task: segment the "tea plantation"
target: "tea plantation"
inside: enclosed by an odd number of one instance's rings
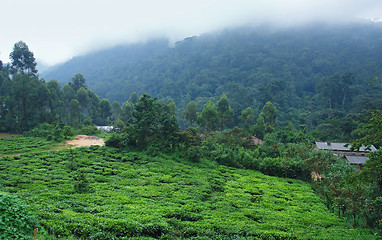
[[[328,211],[321,199],[316,196],[309,184],[301,181],[268,176],[255,171],[230,168],[205,159],[195,163],[184,160],[180,154],[149,156],[144,152],[126,151],[122,152],[112,148],[94,146],[89,148],[70,149],[52,152],[28,153],[18,156],[0,158],[0,191],[16,196],[28,205],[39,222],[35,227],[39,228],[39,239],[207,239],[378,239],[365,230],[348,228],[344,222]],[[33,239],[33,231],[29,237]]]
[[[14,138],[0,138],[0,157],[4,155],[11,154],[23,153],[32,151],[41,150],[45,150],[49,149],[52,145],[53,143],[43,138],[29,137],[18,137]]]

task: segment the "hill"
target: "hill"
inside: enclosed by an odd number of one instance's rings
[[[275,30],[269,27],[256,28],[244,27],[187,38],[171,47],[166,39],[154,40],[133,45],[119,46],[77,57],[55,68],[44,76],[46,80],[57,79],[63,84],[68,82],[76,73],[81,72],[85,77],[90,88],[102,98],[123,102],[127,100],[132,92],[145,93],[161,98],[171,97],[179,106],[184,101],[199,99],[203,104],[206,98],[220,97],[223,92],[234,102],[234,110],[239,112],[249,106],[262,107],[268,100],[282,107],[294,107],[303,103],[304,96],[311,96],[317,93],[316,88],[322,78],[336,73],[341,74],[349,72],[353,74],[356,81],[352,84],[362,86],[359,90],[351,93],[355,96],[368,90],[365,87],[370,79],[382,76],[381,69],[382,65],[379,59],[382,53],[382,37],[381,24],[373,24],[359,24],[344,26],[326,26],[312,25],[308,27]],[[288,101],[282,100],[288,97]]]
[[[29,205],[43,228],[42,233],[49,234],[49,239],[56,237],[87,239],[165,238],[170,239],[181,238],[204,239],[340,239],[375,239],[364,230],[348,229],[344,222],[328,211],[322,201],[316,196],[308,183],[297,180],[267,176],[255,171],[229,168],[204,159],[201,163],[192,163],[184,160],[178,155],[166,155],[150,156],[142,152],[121,152],[111,148],[94,146],[89,148],[81,148],[51,152],[31,153],[13,157],[0,158],[0,182],[3,191],[17,195]]]

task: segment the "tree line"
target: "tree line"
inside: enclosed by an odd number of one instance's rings
[[[225,93],[216,102],[212,97],[201,106],[197,101],[188,101],[185,108],[178,109],[172,99],[161,100],[146,94],[140,96],[134,91],[122,105],[118,102],[100,98],[88,88],[84,76],[79,73],[74,75],[71,81],[62,88],[56,80],[47,81],[39,79],[33,54],[24,42],[18,42],[10,55],[12,62],[6,65],[0,64],[0,131],[11,131],[20,132],[27,131],[42,123],[65,125],[76,127],[93,124],[102,125],[114,124],[116,133],[107,140],[107,146],[122,148],[138,148],[153,154],[169,151],[180,152],[191,161],[198,161],[203,157],[234,167],[258,170],[270,175],[294,178],[310,181],[310,173],[314,171],[325,178],[315,183],[317,192],[326,198],[328,207],[338,212],[339,216],[352,216],[355,226],[361,218],[367,227],[378,227],[381,221],[381,150],[371,154],[363,172],[356,172],[342,161],[326,154],[311,150],[309,146],[314,140],[328,138],[340,138],[336,134],[348,134],[348,139],[361,139],[354,142],[354,146],[375,144],[381,148],[381,112],[375,111],[371,116],[368,111],[360,115],[350,113],[345,115],[344,111],[354,77],[350,74],[334,75],[322,79],[322,84],[317,85],[322,106],[327,106],[319,111],[327,119],[322,122],[323,126],[309,132],[306,125],[280,124],[279,117],[284,112],[270,101],[266,101],[257,115],[257,109],[248,107],[235,114],[236,109]],[[257,145],[250,142],[253,136],[263,139],[265,145]],[[337,92],[331,91],[331,82],[338,84]],[[338,123],[340,115],[345,116],[346,121]],[[379,88],[378,79],[374,79],[375,86],[369,86]],[[341,127],[332,129],[337,124]]]
[[[173,100],[177,107],[176,112],[181,129],[186,129],[190,124],[183,114],[191,100],[195,102],[200,113],[204,105],[210,100],[216,105],[223,95],[227,96],[234,113],[232,126],[239,125],[239,117],[244,109],[251,107],[256,121],[265,103],[270,102],[278,109],[278,124],[285,126],[291,123],[298,129],[303,124],[307,131],[314,131],[315,137],[325,141],[349,141],[355,137],[352,132],[358,128],[360,122],[364,123],[369,110],[382,109],[382,93],[381,82],[377,77],[382,78],[380,70],[382,66],[379,60],[381,53],[381,36],[380,25],[372,24],[355,24],[347,27],[321,26],[312,26],[285,31],[273,31],[267,27],[259,28],[246,27],[207,34],[177,42],[175,46],[169,47],[168,41],[162,39],[132,45],[120,46],[72,59],[47,75],[63,82],[70,80],[73,74],[79,71],[87,77],[90,88],[100,96],[123,103],[134,91],[140,95],[147,93],[167,102]]]
[[[13,50],[10,55],[11,63],[5,65],[0,63],[0,131],[5,132],[23,132],[31,129],[41,123],[59,123],[76,127],[86,124],[108,125],[112,121],[116,119],[116,115],[119,115],[120,107],[119,103],[115,102],[111,103],[108,99],[100,99],[97,95],[88,88],[84,76],[80,73],[75,74],[70,82],[61,88],[58,80],[53,80],[46,82],[43,78],[39,78],[34,55],[25,43],[21,41],[15,44]]]

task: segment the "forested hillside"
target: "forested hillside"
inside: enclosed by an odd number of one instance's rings
[[[81,72],[85,77],[90,88],[99,96],[124,103],[133,91],[140,95],[144,93],[163,99],[173,99],[177,106],[179,120],[182,126],[187,125],[182,123],[183,118],[181,114],[192,99],[196,102],[199,112],[209,99],[216,103],[224,93],[227,96],[237,118],[244,109],[251,107],[257,116],[266,102],[271,101],[279,111],[278,119],[280,123],[292,122],[296,126],[304,124],[311,130],[330,119],[345,119],[349,112],[358,113],[364,110],[382,108],[382,94],[380,83],[376,77],[381,77],[382,62],[378,60],[382,54],[382,27],[378,24],[362,24],[338,27],[313,25],[303,28],[276,30],[267,27],[259,28],[244,27],[185,39],[170,47],[167,40],[159,40],[133,45],[121,46],[75,58],[45,75],[46,80],[56,79],[65,84],[74,74]]]
[[[40,76],[33,53],[23,41],[16,42],[10,55],[11,63],[0,63],[0,132],[23,133],[23,137],[0,139],[0,185],[5,193],[0,193],[0,201],[5,208],[6,225],[0,224],[0,239],[32,239],[32,230],[40,229],[39,239],[54,239],[64,237],[71,239],[150,239],[154,238],[169,239],[182,238],[199,239],[353,239],[380,239],[382,208],[381,148],[382,90],[380,78],[381,35],[379,25],[360,25],[340,28],[326,27],[280,30],[244,28],[189,38],[170,47],[167,41],[160,40],[129,46],[122,46],[74,59],[50,72],[57,77]],[[312,143],[319,140],[348,142],[355,148],[374,145],[378,150],[369,154],[367,162],[357,170],[344,159],[325,151],[313,149]],[[104,133],[106,146],[55,151],[56,143],[80,134],[97,134],[96,125],[113,125],[113,133]],[[59,77],[59,71],[65,72],[68,77]],[[18,224],[19,219],[28,226]],[[102,101],[93,90],[103,97]],[[23,200],[31,207],[29,211]]]

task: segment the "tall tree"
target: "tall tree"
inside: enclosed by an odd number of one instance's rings
[[[71,124],[74,125],[80,125],[81,123],[81,113],[80,104],[77,99],[72,99],[70,102],[70,110]],[[79,121],[76,123],[74,123],[74,119],[76,119]]]
[[[155,123],[157,121],[158,103],[156,99],[152,99],[148,94],[143,94],[139,101],[135,104],[133,113],[134,121],[135,136],[138,147],[145,147],[151,144],[155,135],[156,126]]]
[[[274,131],[274,129],[277,125],[277,110],[271,102],[267,102],[264,106],[257,120],[255,125],[253,127],[253,131],[256,137],[263,139],[266,133],[270,133]]]
[[[109,124],[110,120],[111,113],[112,109],[112,107],[109,100],[104,98],[104,99],[101,100],[99,104],[100,114],[104,124]]]
[[[85,89],[87,89],[86,80],[82,74],[81,73],[77,73],[72,79],[72,80],[73,81],[68,84],[72,86],[72,87],[75,92],[79,90],[81,87]]]
[[[11,73],[14,74],[26,74],[36,76],[37,72],[36,66],[37,64],[35,60],[33,52],[30,51],[26,43],[22,41],[20,41],[16,43],[15,42],[13,50],[10,54],[11,64]]]
[[[26,74],[14,74],[11,83],[11,93],[10,104],[15,111],[15,117],[17,123],[19,124],[20,128],[19,130],[23,130],[23,131],[27,129],[29,125],[33,125],[32,119],[32,115],[37,111],[36,107],[37,107],[36,103],[34,102],[38,86],[40,85],[39,81],[36,77]]]
[[[144,94],[134,106],[133,119],[133,123],[130,129],[133,130],[129,133],[134,137],[137,147],[143,148],[154,144],[157,145],[166,147],[167,149],[171,149],[177,141],[177,132],[179,131],[179,127],[175,116],[171,115],[166,109],[167,107],[155,98],[153,100],[148,94]]]
[[[264,123],[270,127],[272,128],[276,127],[277,123],[277,110],[271,102],[267,102],[264,106],[260,114],[264,119]]]
[[[239,119],[240,123],[240,125],[245,129],[243,130],[249,131],[250,127],[254,124],[254,110],[251,108],[249,107],[247,108],[241,112],[241,114],[238,119]]]
[[[138,100],[138,96],[136,92],[133,92],[130,97],[128,101],[132,103],[132,104],[136,104],[137,103],[139,99]]]
[[[215,104],[210,100],[203,106],[203,109],[201,115],[197,117],[199,118],[197,120],[200,125],[206,128],[207,132],[214,131],[216,130],[216,127],[218,119],[218,112]]]
[[[191,126],[196,122],[197,118],[197,112],[198,108],[196,102],[194,101],[190,101],[187,105],[185,112],[184,112],[186,120],[188,120]]]
[[[120,119],[121,109],[120,103],[116,101],[113,101],[112,106],[112,117],[114,122],[115,122]]]
[[[346,102],[350,97],[350,89],[351,85],[355,83],[355,79],[352,73],[345,73],[341,78],[340,80],[341,92],[340,92],[342,100],[341,101],[342,108],[345,108],[345,104]]]
[[[93,92],[89,90],[88,89],[89,100],[89,104],[88,111],[89,117],[93,119],[93,122],[97,124],[96,121],[98,114],[98,109],[100,100],[98,96]]]
[[[171,116],[176,116],[176,105],[175,103],[172,99],[168,102],[167,107],[169,114],[173,115]]]
[[[234,110],[230,107],[228,97],[227,99],[226,95],[223,95],[218,102],[217,106],[218,116],[218,121],[220,125],[220,129],[223,130],[224,127],[233,122]]]
[[[126,125],[128,122],[132,117],[134,106],[131,102],[127,101],[124,103],[123,103],[121,111],[121,119]]]
[[[87,115],[87,109],[90,102],[90,100],[88,92],[84,87],[82,87],[77,90],[75,97],[78,101],[80,105],[82,114]]]

